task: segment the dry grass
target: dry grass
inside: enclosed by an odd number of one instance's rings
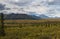
[[[6,36],[4,37],[0,37],[0,39],[60,39],[60,20],[53,20],[49,19],[51,20],[47,19],[48,20],[44,19],[46,20],[7,20],[3,21],[5,22],[5,30]]]

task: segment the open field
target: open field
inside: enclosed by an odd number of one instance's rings
[[[60,20],[59,19],[53,20],[55,19],[51,20],[53,19],[48,20],[50,19],[45,20],[47,19],[43,20],[5,20],[4,23],[5,26],[4,27],[6,35],[3,37],[4,36],[0,36],[0,39],[60,39]]]

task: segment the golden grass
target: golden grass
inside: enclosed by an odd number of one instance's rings
[[[45,20],[7,20],[3,21],[5,22],[5,29],[4,27],[6,35],[5,37],[0,37],[0,39],[60,39],[60,20],[53,20],[49,19],[51,20],[47,19],[43,19]],[[9,23],[10,23],[10,24],[9,25]],[[15,28],[15,26],[16,26],[16,27]]]

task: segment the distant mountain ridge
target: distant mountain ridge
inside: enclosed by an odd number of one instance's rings
[[[49,18],[49,17],[43,14],[42,14],[40,15],[39,16],[39,17],[44,19]]]
[[[35,16],[33,16],[25,14],[15,14],[11,13],[13,14],[6,14],[4,15],[4,19],[9,20],[18,20],[18,19],[22,20],[26,19],[31,20],[36,20],[38,18]]]
[[[42,14],[38,16],[34,15],[22,14],[16,14],[13,13],[9,14],[4,14],[4,19],[7,20],[37,20],[42,19],[49,18],[49,17],[43,14]],[[1,15],[1,14],[0,13],[0,15]]]

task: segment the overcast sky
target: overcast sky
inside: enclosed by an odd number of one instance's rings
[[[56,17],[54,16],[60,17],[60,0],[0,0],[0,3],[5,4],[7,8],[10,8],[10,10],[4,10],[8,12],[13,12],[18,13],[16,12],[29,14],[35,14],[39,15],[40,14],[44,14],[51,17]],[[31,13],[31,12],[32,12],[33,13]]]

